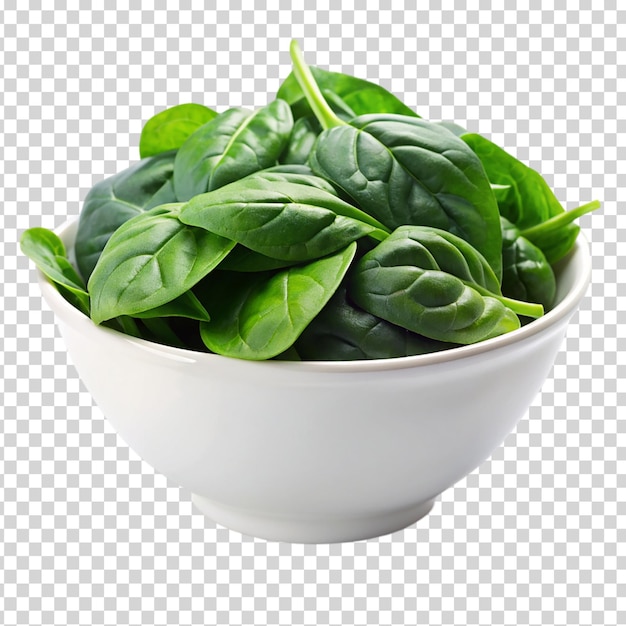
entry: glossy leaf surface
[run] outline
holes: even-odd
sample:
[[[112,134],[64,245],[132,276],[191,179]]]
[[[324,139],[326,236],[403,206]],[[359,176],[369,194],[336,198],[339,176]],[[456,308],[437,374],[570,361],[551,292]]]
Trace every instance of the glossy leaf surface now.
[[[508,186],[508,192],[499,194],[499,210],[501,215],[521,229],[540,223],[564,211],[562,206],[541,174],[529,167],[483,136],[473,133],[465,133],[461,138],[479,158],[491,182]]]
[[[216,189],[256,171],[275,165],[287,144],[293,124],[291,110],[283,100],[275,100],[268,105],[254,112],[239,108],[233,108],[219,115],[193,133],[179,149],[174,166],[174,187],[178,201],[186,201],[199,194]]]
[[[502,291],[504,295],[515,299],[541,303],[548,310],[553,303],[556,293],[556,281],[554,273],[550,264],[541,250],[521,235],[519,230],[505,218],[501,218],[502,222],[503,242],[503,268]]]
[[[40,271],[49,279],[70,302],[84,313],[89,314],[90,299],[82,280],[68,259],[64,245],[60,238],[53,232],[47,229],[39,227],[33,227],[23,233],[20,240],[21,251],[32,260]]]
[[[378,232],[377,228],[358,219],[372,219],[330,193],[307,185],[291,183],[274,184],[270,181],[249,179],[237,182],[212,192],[195,197],[181,208],[180,218],[184,223],[202,228],[232,240],[268,257],[289,261],[303,261],[318,258],[336,251],[364,236]]]
[[[356,242],[330,256],[305,264],[278,271],[272,274],[251,274],[223,272],[212,276],[202,284],[203,293],[200,297],[206,305],[212,320],[201,325],[202,338],[210,350],[222,355],[255,360],[272,358],[284,352],[293,344],[313,318],[318,314],[335,292],[345,275],[355,254]]]
[[[374,315],[419,334],[441,341],[463,344],[473,343],[519,328],[519,318],[496,297],[485,295],[465,281],[465,268],[455,263],[448,266],[448,272],[440,269],[433,255],[427,255],[418,241],[409,263],[407,257],[407,242],[412,249],[411,239],[403,236],[395,237],[395,232],[360,260],[351,274],[349,286],[349,294],[357,305]],[[457,266],[463,269],[460,277],[451,272]]]
[[[166,304],[182,295],[215,267],[234,246],[233,242],[206,231],[185,225],[178,220],[179,203],[158,207],[127,222],[116,231],[107,244],[91,277],[88,286],[92,301],[91,317],[97,323],[122,315],[135,315]]]
[[[145,159],[109,178],[94,185],[86,196],[80,215],[75,244],[75,251],[78,270],[87,281],[104,247],[111,236],[123,223],[135,216],[156,206],[174,201],[175,197],[170,180],[173,173],[175,152],[167,152]]]
[[[391,228],[406,224],[430,226],[446,230],[466,240],[483,254],[499,277],[501,269],[501,237],[497,204],[482,166],[475,154],[455,135],[443,127],[421,120],[389,115],[370,115],[357,118],[349,124],[330,128],[320,135],[310,159],[310,165],[315,173],[330,180],[348,194],[363,209]]]
[[[157,113],[144,124],[140,138],[139,150],[141,159],[172,150],[177,150],[193,132],[216,116],[216,112],[203,105],[191,103],[173,106]]]

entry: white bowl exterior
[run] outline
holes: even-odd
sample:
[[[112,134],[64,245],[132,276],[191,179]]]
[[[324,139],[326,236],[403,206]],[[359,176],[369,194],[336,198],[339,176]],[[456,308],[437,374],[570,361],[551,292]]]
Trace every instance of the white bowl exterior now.
[[[581,241],[560,274],[561,298],[567,291],[568,309],[551,311],[552,318],[536,332],[526,327],[517,335],[483,348],[452,350],[446,359],[440,354],[378,362],[332,363],[252,362],[158,346],[97,326],[66,302],[48,283],[41,283],[44,296],[55,313],[71,357],[88,390],[124,440],[155,469],[187,489],[221,505],[269,519],[317,521],[332,526],[332,520],[357,519],[415,507],[432,499],[476,468],[500,445],[529,407],[551,369],[569,321],[587,287],[589,269],[587,245]]]

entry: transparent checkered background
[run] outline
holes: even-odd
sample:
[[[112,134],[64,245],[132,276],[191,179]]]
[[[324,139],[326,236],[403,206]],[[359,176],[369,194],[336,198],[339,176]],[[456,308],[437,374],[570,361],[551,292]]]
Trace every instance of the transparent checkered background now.
[[[626,624],[626,396],[616,381],[626,378],[625,194],[626,182],[626,39],[626,13],[615,0],[548,0],[444,2],[394,3],[352,0],[340,3],[271,2],[222,2],[220,10],[197,8],[217,3],[167,3],[163,0],[119,2],[119,10],[79,9],[79,1],[4,0],[0,30],[1,223],[2,415],[0,433],[0,623],[73,625],[180,624],[380,625],[395,624],[603,624]],[[34,282],[34,270],[16,244],[23,229],[38,225],[52,228],[78,213],[89,186],[135,161],[142,122],[166,106],[195,100],[216,108],[264,105],[290,70],[288,43],[297,36],[310,63],[379,81],[428,119],[451,119],[488,136],[546,175],[567,209],[599,197],[604,209],[580,220],[593,252],[593,283],[570,329],[552,373],[526,416],[489,461],[444,494],[431,515],[411,528],[379,539],[349,544],[310,546],[267,543],[216,526],[194,510],[187,493],[157,474],[118,438],[80,382]]]

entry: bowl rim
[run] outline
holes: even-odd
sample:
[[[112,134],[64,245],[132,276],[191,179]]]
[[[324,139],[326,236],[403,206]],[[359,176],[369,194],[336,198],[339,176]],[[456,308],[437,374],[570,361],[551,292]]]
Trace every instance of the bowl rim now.
[[[168,359],[187,362],[208,362],[226,359],[259,367],[272,367],[330,372],[344,372],[355,373],[423,367],[444,363],[449,363],[489,352],[515,344],[545,331],[573,313],[585,295],[591,278],[591,259],[588,241],[581,230],[578,235],[574,247],[567,256],[559,261],[557,265],[563,265],[574,255],[579,255],[581,267],[571,288],[560,302],[539,318],[514,331],[480,342],[431,353],[394,358],[341,361],[314,361],[244,360],[212,353],[207,353],[160,344],[128,335],[111,328],[95,325],[91,319],[68,302],[41,271],[37,269],[38,282],[44,299],[56,315],[72,327],[90,325],[93,332],[107,334],[127,342],[140,349]],[[62,238],[78,226],[78,217],[71,217],[53,231]]]

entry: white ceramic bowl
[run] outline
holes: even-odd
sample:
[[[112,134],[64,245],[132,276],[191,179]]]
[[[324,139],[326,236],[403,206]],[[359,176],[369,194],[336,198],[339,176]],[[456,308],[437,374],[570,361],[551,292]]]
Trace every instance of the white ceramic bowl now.
[[[558,268],[558,305],[544,316],[519,330],[481,343],[432,354],[384,360],[349,362],[252,362],[158,345],[97,326],[72,306],[40,275],[42,294],[54,313],[72,360],[90,393],[121,436],[143,459],[174,482],[191,491],[195,505],[210,518],[223,525],[249,535],[280,541],[318,543],[358,540],[390,533],[412,524],[430,511],[437,496],[476,468],[500,445],[529,407],[551,369],[569,321],[584,295],[590,279],[591,264],[587,241],[580,235],[574,251]],[[76,222],[66,224],[59,233],[71,250],[76,228]]]

